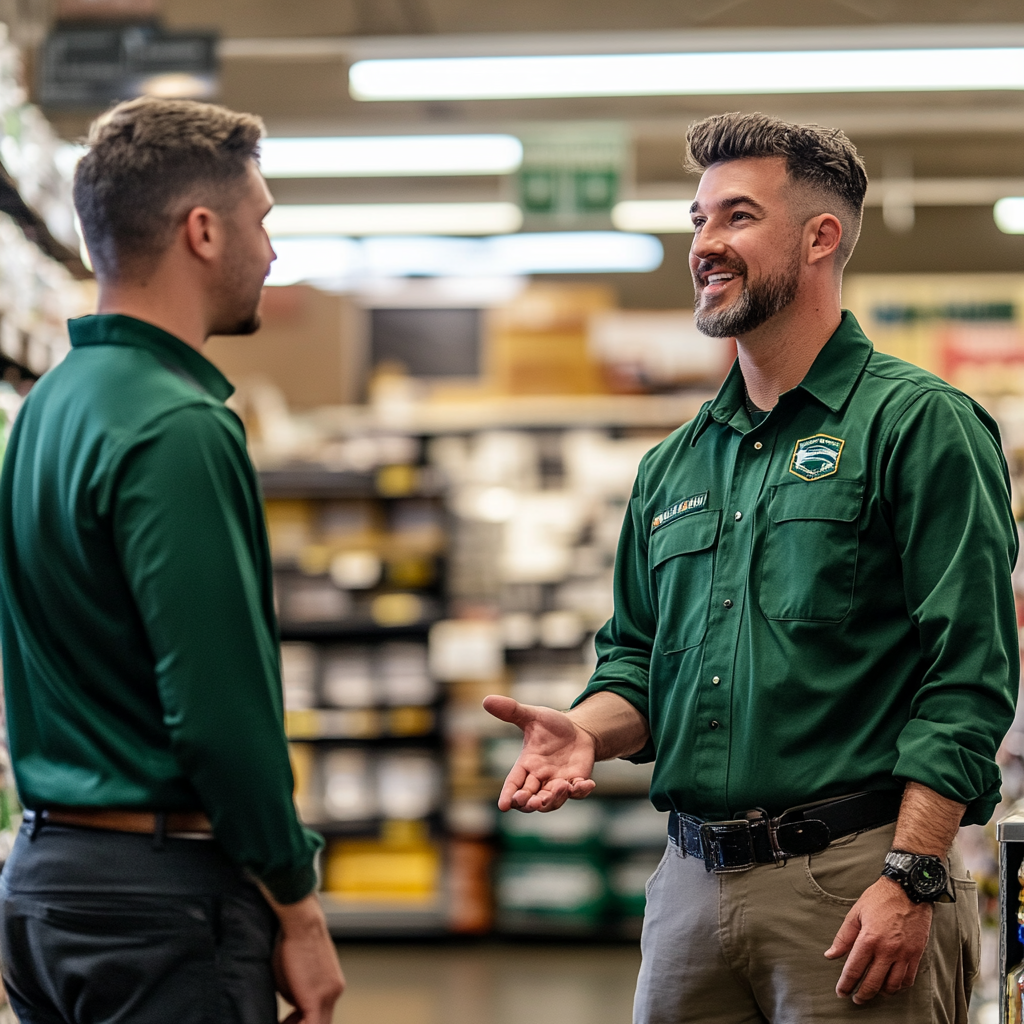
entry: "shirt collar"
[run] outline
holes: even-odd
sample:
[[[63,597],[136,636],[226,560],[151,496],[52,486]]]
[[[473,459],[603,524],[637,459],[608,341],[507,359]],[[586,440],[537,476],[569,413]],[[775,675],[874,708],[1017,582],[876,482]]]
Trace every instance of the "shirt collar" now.
[[[118,345],[141,348],[150,352],[171,370],[183,375],[213,397],[223,402],[234,393],[234,387],[214,365],[191,346],[153,324],[121,314],[93,314],[70,320],[68,324],[72,347],[76,348],[94,345]]]
[[[807,374],[798,387],[819,401],[833,412],[838,412],[846,402],[873,350],[873,346],[864,334],[853,314],[843,309],[839,326],[819,353]],[[744,404],[745,394],[742,374],[737,360],[733,365],[717,396],[701,416],[696,427],[694,441],[702,433],[710,418],[722,423],[730,423]]]

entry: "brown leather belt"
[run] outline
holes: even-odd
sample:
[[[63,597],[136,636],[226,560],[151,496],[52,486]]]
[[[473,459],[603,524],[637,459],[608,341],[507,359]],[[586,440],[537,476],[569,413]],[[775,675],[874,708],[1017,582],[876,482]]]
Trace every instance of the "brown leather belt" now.
[[[115,831],[154,835],[159,831],[167,835],[204,833],[212,835],[212,826],[207,816],[202,811],[188,812],[167,812],[160,814],[152,812],[83,807],[79,808],[54,808],[36,812],[44,822]]]

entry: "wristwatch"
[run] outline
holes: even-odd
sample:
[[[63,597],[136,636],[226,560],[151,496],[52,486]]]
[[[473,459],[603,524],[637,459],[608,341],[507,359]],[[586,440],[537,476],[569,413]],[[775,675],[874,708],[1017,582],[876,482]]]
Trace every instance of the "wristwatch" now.
[[[950,890],[948,874],[940,859],[934,856],[914,854],[906,851],[893,850],[886,854],[882,875],[896,881],[904,890],[911,901],[915,903],[930,902],[955,903],[955,894]]]

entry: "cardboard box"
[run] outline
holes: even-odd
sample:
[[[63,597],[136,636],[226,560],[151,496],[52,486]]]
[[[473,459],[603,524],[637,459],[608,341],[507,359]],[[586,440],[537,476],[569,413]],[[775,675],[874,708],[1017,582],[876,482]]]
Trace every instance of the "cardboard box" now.
[[[333,295],[305,285],[264,289],[260,310],[263,326],[252,336],[212,337],[203,353],[241,390],[250,382],[270,382],[282,392],[291,411],[306,410],[324,405],[350,403],[356,400],[364,371],[365,347],[365,312],[345,296]]]

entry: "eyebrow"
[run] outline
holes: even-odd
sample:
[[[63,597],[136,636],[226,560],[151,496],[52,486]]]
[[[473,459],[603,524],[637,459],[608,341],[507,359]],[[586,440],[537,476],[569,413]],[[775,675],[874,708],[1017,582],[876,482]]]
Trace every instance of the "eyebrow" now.
[[[752,197],[744,195],[725,198],[717,205],[721,209],[730,209],[740,205],[749,206],[763,213],[765,208]],[[690,213],[693,214],[699,212],[700,208],[699,202],[695,199],[690,208]]]

